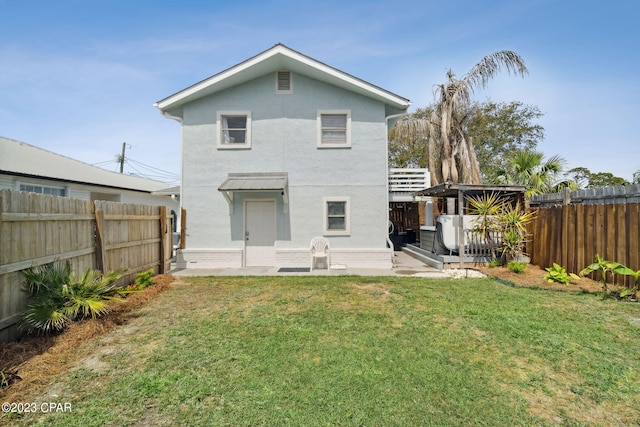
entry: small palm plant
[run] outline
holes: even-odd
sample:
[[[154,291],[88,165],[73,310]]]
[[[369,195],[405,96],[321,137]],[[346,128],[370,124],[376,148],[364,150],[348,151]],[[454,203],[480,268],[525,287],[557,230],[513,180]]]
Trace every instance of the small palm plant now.
[[[82,276],[78,277],[72,272],[69,262],[57,262],[31,268],[23,272],[25,280],[23,288],[29,295],[27,307],[22,313],[22,320],[19,327],[30,332],[36,330],[44,332],[61,331],[70,321],[87,317],[97,317],[108,312],[107,300],[119,300],[112,296],[117,292],[116,283],[125,271],[121,269],[106,274],[87,268]]]

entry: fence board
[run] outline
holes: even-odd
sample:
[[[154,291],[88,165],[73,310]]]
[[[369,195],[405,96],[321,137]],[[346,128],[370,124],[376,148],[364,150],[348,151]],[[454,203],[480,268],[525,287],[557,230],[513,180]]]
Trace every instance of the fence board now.
[[[156,273],[169,271],[172,256],[171,237],[171,215],[162,215],[158,206],[151,206],[82,200],[8,190],[0,190],[0,344],[19,336],[14,325],[27,297],[21,290],[22,270],[58,260],[69,260],[73,272],[82,273],[86,268],[97,269],[105,272],[124,267],[130,272],[121,280],[121,284],[127,284],[141,271],[153,268]],[[168,237],[162,235],[165,228],[169,233]],[[170,246],[164,246],[167,238]]]
[[[587,227],[584,206],[580,204],[574,206],[574,212],[576,225],[575,230],[575,237],[573,250],[574,256],[571,265],[586,265],[586,253],[585,249],[587,244],[585,238]]]
[[[625,225],[627,257],[628,262],[627,266],[635,271],[640,271],[640,203],[626,204],[626,210]]]

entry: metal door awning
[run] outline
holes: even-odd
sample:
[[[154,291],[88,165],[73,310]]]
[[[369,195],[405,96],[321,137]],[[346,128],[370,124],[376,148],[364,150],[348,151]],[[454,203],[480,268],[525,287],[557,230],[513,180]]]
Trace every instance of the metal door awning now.
[[[288,213],[288,173],[284,172],[274,172],[272,173],[229,173],[227,179],[222,183],[218,189],[229,203],[231,214],[233,211],[233,200],[235,192],[278,192],[282,195],[284,208],[284,213]]]

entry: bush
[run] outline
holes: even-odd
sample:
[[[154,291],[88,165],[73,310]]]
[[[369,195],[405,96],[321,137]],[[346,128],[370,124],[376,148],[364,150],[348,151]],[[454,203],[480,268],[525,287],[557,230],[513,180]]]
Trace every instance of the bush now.
[[[517,274],[522,274],[525,270],[527,266],[527,263],[513,260],[507,264],[508,269],[512,272],[513,272]]]
[[[493,268],[498,267],[503,265],[502,259],[494,258],[488,262],[488,267]]]
[[[556,263],[553,263],[553,266],[545,268],[548,273],[544,276],[544,280],[546,280],[550,283],[556,282],[557,283],[565,284],[565,285],[569,283],[571,279],[579,280],[579,276],[573,273],[567,273],[566,269]]]
[[[122,269],[106,274],[87,268],[81,277],[77,277],[72,271],[69,262],[56,262],[31,268],[23,272],[25,278],[23,290],[29,294],[28,306],[21,314],[20,328],[30,332],[37,330],[44,332],[60,331],[71,321],[87,317],[98,317],[108,312],[107,300],[119,300],[112,296],[117,293],[116,282],[126,270]]]
[[[134,282],[138,290],[142,290],[153,284],[154,269],[150,269],[145,271],[138,274]]]

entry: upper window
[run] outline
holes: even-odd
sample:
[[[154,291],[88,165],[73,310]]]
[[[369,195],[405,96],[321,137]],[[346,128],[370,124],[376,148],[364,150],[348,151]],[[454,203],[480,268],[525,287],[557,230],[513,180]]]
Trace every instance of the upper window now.
[[[250,148],[251,144],[251,115],[247,112],[222,112],[218,114],[218,125],[219,131],[218,144],[218,148]]]
[[[351,116],[349,111],[318,111],[318,147],[351,147],[351,141],[350,130],[351,122]]]
[[[349,197],[328,197],[324,199],[324,235],[349,235],[350,233]]]
[[[291,72],[287,71],[278,71],[276,74],[276,93],[291,93],[292,89],[292,85]]]

